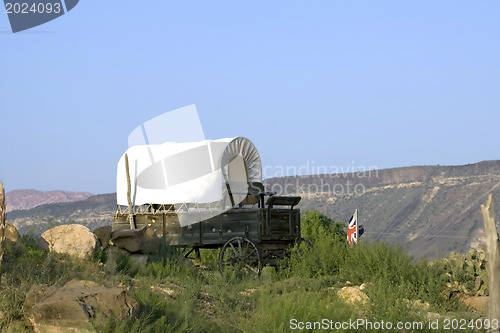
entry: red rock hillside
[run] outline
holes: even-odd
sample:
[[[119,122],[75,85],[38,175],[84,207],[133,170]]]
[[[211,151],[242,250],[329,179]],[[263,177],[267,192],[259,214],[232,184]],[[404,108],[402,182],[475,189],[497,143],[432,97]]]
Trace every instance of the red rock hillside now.
[[[71,192],[58,190],[50,191],[41,191],[30,189],[28,190],[13,190],[6,193],[6,212],[17,210],[27,210],[43,204],[66,202],[72,202],[84,200],[93,195],[93,194],[85,192]]]

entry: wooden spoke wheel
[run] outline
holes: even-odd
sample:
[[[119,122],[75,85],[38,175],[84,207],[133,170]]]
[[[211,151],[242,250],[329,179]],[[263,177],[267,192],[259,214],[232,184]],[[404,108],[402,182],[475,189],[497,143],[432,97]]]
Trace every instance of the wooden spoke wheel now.
[[[298,239],[296,243],[297,244],[297,248],[301,248],[313,249],[314,246],[313,246],[311,242],[306,239],[301,237],[301,238]]]
[[[255,243],[246,237],[235,237],[228,240],[221,249],[219,257],[219,261],[220,271],[223,272],[228,267],[244,271],[250,274],[254,274],[259,275],[263,265],[262,264],[263,261],[261,252]]]

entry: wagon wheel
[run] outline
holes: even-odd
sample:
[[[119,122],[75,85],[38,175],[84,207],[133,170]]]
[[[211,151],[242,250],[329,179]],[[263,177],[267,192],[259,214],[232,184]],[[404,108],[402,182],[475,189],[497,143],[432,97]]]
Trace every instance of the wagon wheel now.
[[[313,249],[314,247],[311,242],[306,239],[301,237],[296,241],[297,247],[298,248],[302,247],[305,248],[309,249]]]
[[[259,275],[262,267],[262,261],[263,263],[261,252],[255,243],[246,237],[234,237],[227,241],[221,249],[219,257],[219,263],[220,271],[224,272],[226,266],[231,266],[237,269],[240,269],[249,273]]]

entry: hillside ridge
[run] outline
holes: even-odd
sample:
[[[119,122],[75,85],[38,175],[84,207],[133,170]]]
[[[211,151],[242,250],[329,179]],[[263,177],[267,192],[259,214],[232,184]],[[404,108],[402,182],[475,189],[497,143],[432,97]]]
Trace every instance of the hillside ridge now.
[[[484,161],[460,166],[414,166],[341,174],[331,174],[269,178],[264,181],[267,188],[286,195],[298,194],[302,196],[302,200],[298,207],[302,209],[317,210],[329,216],[335,221],[347,221],[354,211],[358,208],[360,224],[364,225],[366,232],[363,238],[401,244],[414,256],[439,257],[453,251],[465,253],[472,247],[483,241],[484,231],[480,210],[480,204],[485,202],[487,196],[490,192],[497,201],[500,197],[500,161]],[[42,231],[48,226],[56,223],[81,223],[92,229],[98,226],[111,224],[113,214],[116,210],[116,193],[89,196],[86,200],[81,201],[41,205],[33,209],[10,211],[6,217],[23,232],[31,230]]]
[[[28,210],[40,205],[45,204],[65,202],[69,202],[82,201],[94,195],[92,193],[84,192],[76,192],[59,190],[47,191],[41,191],[33,189],[26,189],[22,190],[13,190],[6,193],[6,212],[17,210]]]
[[[329,216],[335,221],[347,221],[355,209],[359,209],[359,219],[366,231],[364,238],[402,244],[412,254],[419,257],[423,256],[434,257],[441,256],[451,251],[467,252],[469,248],[483,242],[484,230],[479,206],[484,203],[488,194],[492,193],[495,198],[500,198],[500,161],[483,161],[477,163],[460,166],[416,166],[378,170],[362,173],[353,173],[338,175],[314,175],[266,179],[266,186],[273,191],[286,189],[283,194],[298,194],[303,198],[299,207],[303,209],[315,209]]]

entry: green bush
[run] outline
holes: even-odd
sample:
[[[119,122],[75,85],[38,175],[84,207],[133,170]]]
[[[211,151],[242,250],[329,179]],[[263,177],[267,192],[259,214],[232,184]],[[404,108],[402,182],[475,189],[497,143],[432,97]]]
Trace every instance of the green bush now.
[[[346,225],[342,223],[335,223],[325,216],[315,211],[304,211],[302,218],[302,224],[303,236],[311,240],[314,246],[312,249],[295,249],[280,274],[284,278],[298,277],[305,278],[314,278],[329,277],[335,281],[349,281],[354,285],[367,284],[373,286],[367,290],[373,297],[377,316],[389,316],[391,311],[398,314],[396,310],[407,311],[401,308],[396,309],[393,305],[396,299],[412,299],[430,303],[433,309],[452,311],[462,309],[456,299],[446,300],[442,296],[447,281],[438,267],[429,265],[425,260],[418,261],[409,256],[400,246],[370,241],[361,238],[357,246],[348,246],[346,239]]]

